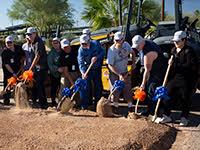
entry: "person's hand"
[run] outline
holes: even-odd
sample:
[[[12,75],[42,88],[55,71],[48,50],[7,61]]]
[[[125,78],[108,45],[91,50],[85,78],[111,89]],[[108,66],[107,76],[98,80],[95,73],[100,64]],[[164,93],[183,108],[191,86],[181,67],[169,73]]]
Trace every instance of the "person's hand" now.
[[[17,76],[14,72],[13,75],[13,77],[17,78]]]
[[[59,67],[58,70],[58,72],[62,73],[63,72],[63,68]]]
[[[88,76],[84,73],[82,73],[82,79],[86,79]]]
[[[97,61],[97,57],[92,57],[91,62],[94,63]]]
[[[120,74],[119,76],[119,80],[124,81],[125,80],[124,76]]]
[[[168,64],[171,65],[172,65],[173,61],[173,56],[170,56],[172,57],[168,60]]]
[[[145,89],[145,85],[143,83],[142,85],[141,83],[140,88],[141,91]]]
[[[120,49],[122,47],[121,43],[117,43],[117,41],[115,44],[115,48],[118,49]]]

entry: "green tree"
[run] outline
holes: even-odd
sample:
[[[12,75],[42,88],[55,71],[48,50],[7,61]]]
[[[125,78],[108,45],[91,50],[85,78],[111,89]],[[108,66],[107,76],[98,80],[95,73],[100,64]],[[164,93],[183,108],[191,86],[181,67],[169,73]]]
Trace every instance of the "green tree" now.
[[[70,27],[72,26],[74,21],[72,17],[72,12],[73,10],[68,2],[68,0],[14,0],[14,2],[10,9],[8,11],[8,16],[13,19],[16,20],[23,20],[24,22],[37,27],[40,32],[43,33],[51,31],[51,30],[56,28],[57,25],[60,25],[62,27]]]
[[[83,12],[82,19],[83,19],[90,24],[93,28],[93,30],[114,26],[118,26],[119,21],[118,0],[84,0],[84,3],[85,7]],[[158,3],[154,0],[146,0],[143,2],[142,9],[142,14],[146,17],[153,20],[155,22],[157,22],[160,18],[160,11],[161,7],[159,3]],[[126,12],[128,12],[128,8],[129,2],[128,0],[123,0],[122,9],[123,15],[123,19],[124,21],[126,17],[127,18]],[[136,19],[138,6],[139,1],[135,1],[133,12],[132,23],[134,23]]]

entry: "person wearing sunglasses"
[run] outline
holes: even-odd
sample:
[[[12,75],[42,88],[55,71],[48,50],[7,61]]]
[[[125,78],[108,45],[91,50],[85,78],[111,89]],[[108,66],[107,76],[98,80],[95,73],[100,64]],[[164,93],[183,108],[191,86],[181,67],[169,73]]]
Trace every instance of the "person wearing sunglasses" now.
[[[21,46],[17,45],[14,44],[14,40],[12,36],[7,36],[5,40],[5,44],[6,46],[3,52],[2,53],[2,60],[3,76],[4,88],[6,87],[8,83],[7,82],[8,79],[13,76],[16,77],[20,70],[22,70],[24,59],[25,55],[23,50],[22,50]],[[4,94],[4,103],[5,105],[9,105],[10,103],[10,94],[9,92],[6,94]]]
[[[182,111],[180,121],[180,126],[187,126],[189,122],[188,118],[191,102],[191,96],[194,92],[195,90],[195,86],[197,82],[198,74],[198,61],[197,56],[193,49],[187,44],[187,35],[185,31],[176,31],[172,40],[173,41],[175,46],[171,51],[171,55],[173,55],[173,58],[172,65],[168,79],[167,87],[168,93],[171,99],[171,100],[165,102],[164,108],[164,112],[161,118],[158,118],[158,119],[160,123],[164,123],[171,122],[172,120],[170,116],[171,112],[172,106],[179,104],[181,111]]]
[[[26,34],[30,40],[32,51],[33,49],[34,54],[34,58],[31,64],[31,67],[29,67],[33,70],[34,74],[34,80],[35,80],[32,91],[32,96],[33,106],[38,106],[37,99],[39,99],[39,107],[43,109],[45,109],[49,106],[48,105],[46,97],[44,82],[46,78],[48,68],[47,61],[47,55],[44,43],[41,38],[38,34],[36,28],[32,27],[28,27],[27,30]]]
[[[59,59],[61,54],[61,50],[60,39],[58,37],[54,37],[56,38],[53,38],[52,43],[52,48],[48,54],[47,58],[49,70],[50,70],[50,74],[51,88],[51,96],[52,106],[57,106],[56,97],[58,90],[59,92],[60,87],[61,73],[59,71]]]
[[[107,62],[109,70],[109,75],[110,91],[112,92],[113,85],[116,80],[120,80],[124,81],[125,85],[124,89],[122,91],[124,99],[124,100],[128,102],[128,110],[129,112],[133,111],[132,103],[131,84],[131,77],[129,73],[127,68],[128,66],[128,60],[131,54],[133,54],[133,51],[129,43],[124,40],[124,36],[122,32],[119,31],[114,34],[114,44],[109,48],[107,56]],[[113,112],[117,114],[119,113],[118,106],[119,98],[121,93],[119,91],[115,91],[113,95]],[[133,56],[132,58],[133,60],[133,67],[135,62],[134,57]]]
[[[82,78],[87,80],[87,88],[80,93],[81,102],[81,106],[83,109],[87,109],[87,107],[93,103],[92,93],[95,93],[94,94],[94,108],[96,108],[96,105],[98,101],[101,97],[103,88],[101,77],[102,73],[101,70],[103,62],[104,54],[104,50],[98,41],[92,40],[90,38],[87,34],[84,34],[80,36],[80,46],[78,52],[78,59],[79,69],[82,75]],[[91,69],[89,73],[89,74],[86,75],[85,73],[91,62],[94,62],[94,64]],[[94,86],[94,91],[92,92],[92,81]]]

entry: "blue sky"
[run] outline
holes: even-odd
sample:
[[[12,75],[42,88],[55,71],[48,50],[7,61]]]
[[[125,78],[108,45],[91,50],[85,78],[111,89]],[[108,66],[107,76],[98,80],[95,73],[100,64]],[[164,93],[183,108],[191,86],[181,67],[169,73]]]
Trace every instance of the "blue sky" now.
[[[13,2],[13,0],[0,0],[0,28],[2,29],[8,26],[11,26],[13,22],[13,25],[16,25],[22,23],[21,21],[13,21],[8,18],[7,13],[7,8],[8,10],[11,6]],[[81,19],[81,13],[83,10],[84,6],[83,1],[85,0],[69,0],[69,1],[74,9],[76,10],[74,12],[75,26],[82,26],[87,24],[82,20]],[[189,13],[195,11],[193,10],[199,9],[200,11],[200,0],[183,0],[183,10],[185,13]],[[165,9],[169,14],[174,15],[174,0],[165,0]],[[159,2],[161,2],[161,0],[156,0]]]

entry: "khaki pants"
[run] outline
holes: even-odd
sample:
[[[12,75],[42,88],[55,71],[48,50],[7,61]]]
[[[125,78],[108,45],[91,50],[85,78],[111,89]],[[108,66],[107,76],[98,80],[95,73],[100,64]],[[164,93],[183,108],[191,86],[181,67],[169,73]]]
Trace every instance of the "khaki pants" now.
[[[129,75],[124,82],[125,82],[125,86],[123,90],[122,89],[123,96],[125,101],[130,102],[132,101],[131,85],[131,78]],[[113,87],[114,82],[117,80],[119,80],[119,77],[118,76],[114,74],[110,74],[109,76],[110,90],[111,91]],[[115,91],[113,95],[113,99],[112,100],[114,104],[115,106],[115,104],[118,105],[118,103],[121,92],[117,91]]]

